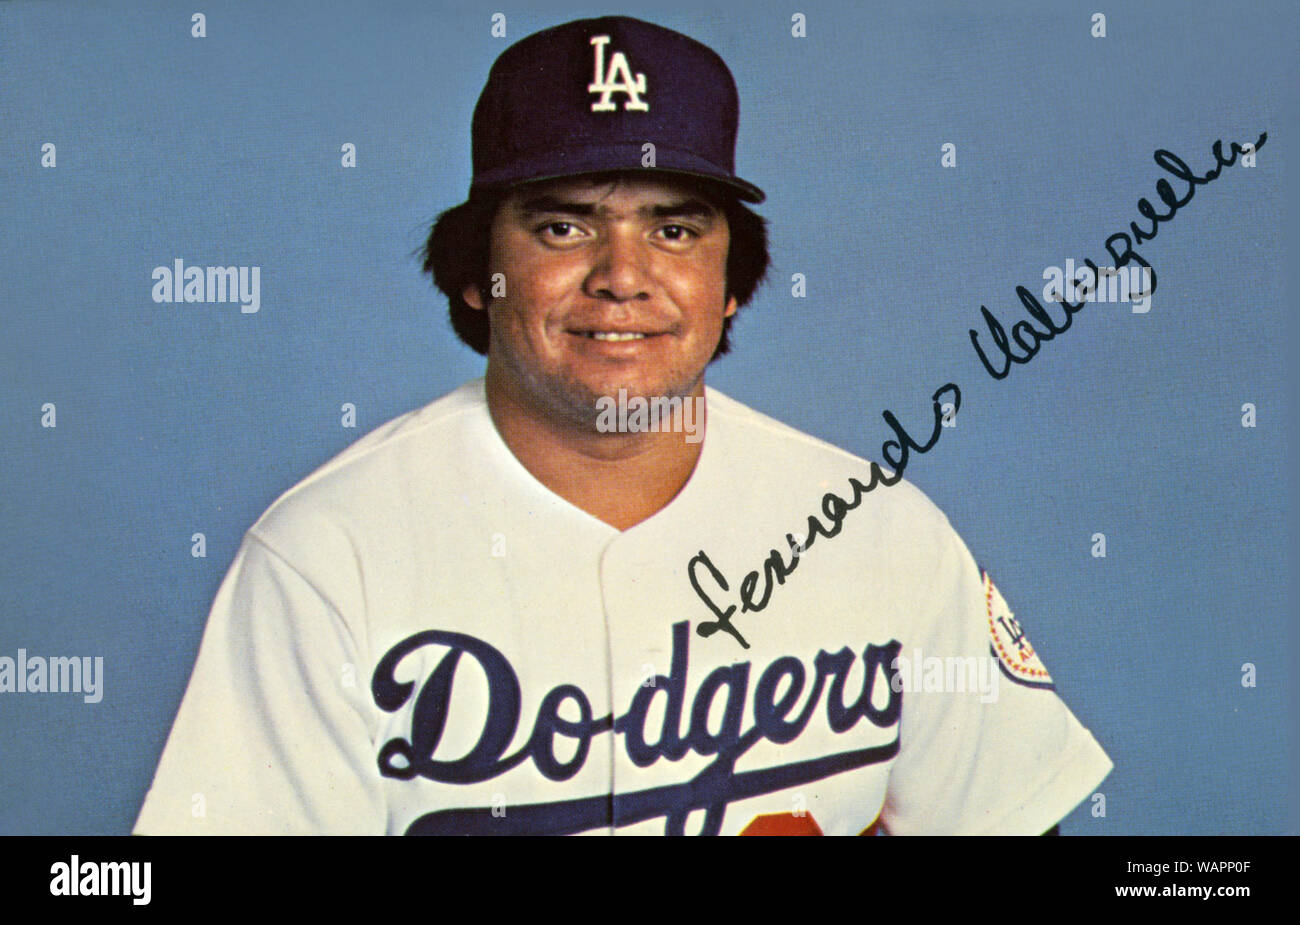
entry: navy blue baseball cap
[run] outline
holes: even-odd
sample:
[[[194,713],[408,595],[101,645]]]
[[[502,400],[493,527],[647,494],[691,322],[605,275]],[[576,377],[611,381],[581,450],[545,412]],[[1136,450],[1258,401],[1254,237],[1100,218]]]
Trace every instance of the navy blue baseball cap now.
[[[472,129],[473,189],[506,187],[530,181],[617,170],[650,170],[687,175],[720,183],[748,202],[761,203],[766,196],[758,187],[734,175],[734,155],[740,104],[734,79],[723,60],[710,48],[680,33],[633,18],[616,16],[569,22],[526,37],[505,50],[496,60],[474,111]],[[649,143],[653,145],[653,166],[648,165]]]

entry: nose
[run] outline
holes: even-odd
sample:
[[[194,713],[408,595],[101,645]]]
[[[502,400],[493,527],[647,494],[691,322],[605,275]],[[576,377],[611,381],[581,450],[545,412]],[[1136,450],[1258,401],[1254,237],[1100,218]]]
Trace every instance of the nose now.
[[[649,299],[650,276],[647,263],[648,257],[634,230],[613,228],[604,237],[593,253],[593,264],[584,284],[586,294],[595,299],[622,303]]]

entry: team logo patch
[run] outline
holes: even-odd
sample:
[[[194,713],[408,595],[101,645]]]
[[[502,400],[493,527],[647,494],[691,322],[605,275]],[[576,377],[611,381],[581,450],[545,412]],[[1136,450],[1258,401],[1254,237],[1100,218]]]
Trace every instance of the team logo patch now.
[[[990,648],[992,653],[998,660],[1004,674],[1013,681],[1029,687],[1055,689],[1051,677],[1001,594],[995,586],[986,572],[982,572],[988,625],[991,638]]]

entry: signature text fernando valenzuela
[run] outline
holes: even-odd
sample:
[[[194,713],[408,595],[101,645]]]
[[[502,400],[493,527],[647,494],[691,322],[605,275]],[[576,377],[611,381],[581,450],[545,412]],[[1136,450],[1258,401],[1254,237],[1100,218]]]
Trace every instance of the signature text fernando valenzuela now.
[[[922,454],[932,449],[940,437],[945,413],[954,414],[960,408],[961,394],[958,386],[950,381],[933,393],[933,430],[924,444],[917,443],[888,409],[881,415],[897,437],[883,442],[881,454],[894,471],[886,476],[877,463],[869,463],[869,481],[849,478],[849,498],[829,492],[822,497],[821,510],[828,524],[812,513],[807,519],[806,540],[800,545],[792,534],[786,534],[787,552],[773,548],[759,569],[748,572],[737,585],[738,603],[718,602],[713,595],[731,595],[731,584],[703,549],[689,560],[687,571],[692,588],[715,618],[698,623],[695,631],[705,639],[720,631],[730,634],[744,649],[750,646],[733,622],[734,615],[761,611],[769,604],[776,586],[784,584],[818,536],[831,539],[840,534],[846,515],[860,505],[863,496],[879,485],[890,486],[901,480],[912,450]],[[1155,238],[1162,223],[1167,223],[1192,200],[1198,188],[1217,180],[1224,167],[1235,165],[1239,154],[1252,155],[1265,145],[1268,133],[1262,133],[1252,146],[1232,142],[1225,156],[1222,141],[1212,143],[1215,166],[1204,174],[1196,174],[1182,159],[1162,148],[1152,154],[1157,166],[1187,185],[1181,196],[1164,177],[1155,182],[1156,193],[1168,211],[1161,212],[1146,198],[1139,199],[1135,208],[1150,227],[1131,221],[1128,230],[1111,234],[1103,242],[1116,270],[1133,264],[1145,268],[1150,283],[1149,296],[1156,289],[1156,274],[1150,263],[1133,248]],[[985,370],[995,379],[1005,379],[1013,365],[1029,363],[1045,343],[1071,328],[1074,316],[1086,305],[1086,283],[1076,288],[1080,301],[1071,304],[1062,297],[1059,303],[1063,316],[1055,319],[1025,286],[1016,286],[1016,294],[1032,320],[1021,319],[1011,326],[1010,338],[1000,321],[983,305],[980,310],[996,353],[991,359],[975,329],[970,330],[971,342]],[[1094,280],[1101,278],[1098,266],[1089,258],[1084,262]],[[711,586],[712,593],[701,583],[702,576]],[[952,407],[944,409],[945,397]]]

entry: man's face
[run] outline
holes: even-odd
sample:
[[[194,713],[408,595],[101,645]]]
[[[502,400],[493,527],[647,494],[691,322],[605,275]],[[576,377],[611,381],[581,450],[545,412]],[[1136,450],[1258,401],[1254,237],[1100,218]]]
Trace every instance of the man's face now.
[[[489,379],[507,387],[515,401],[540,414],[588,429],[594,427],[598,397],[617,398],[618,389],[626,389],[629,397],[684,396],[700,393],[703,373],[720,340],[724,318],[736,312],[736,301],[726,295],[725,274],[730,234],[724,214],[687,185],[664,179],[635,176],[610,180],[582,177],[520,186],[501,203],[491,229],[489,275],[504,274],[505,295],[486,304],[476,287],[464,290],[466,303],[490,311]]]

